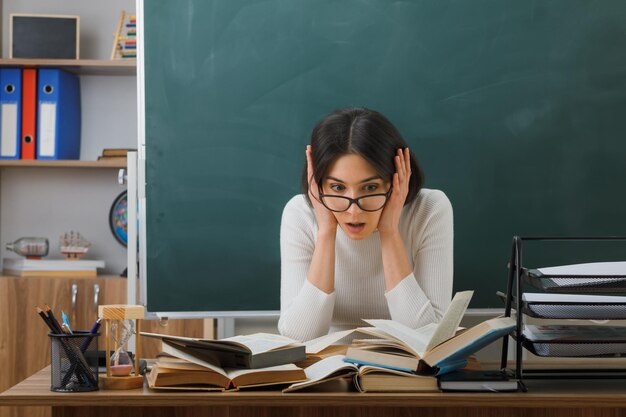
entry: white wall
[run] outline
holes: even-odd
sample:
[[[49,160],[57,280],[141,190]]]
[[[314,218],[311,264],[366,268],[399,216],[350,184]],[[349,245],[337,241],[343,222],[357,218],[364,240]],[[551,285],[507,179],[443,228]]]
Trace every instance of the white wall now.
[[[40,236],[50,238],[51,250],[49,258],[59,258],[58,237],[66,231],[77,230],[93,243],[88,258],[106,260],[107,266],[105,273],[118,274],[126,267],[126,250],[114,238],[108,228],[108,213],[114,198],[126,188],[117,184],[117,170],[3,168],[0,173],[0,256],[15,256],[4,249],[5,243],[24,236]],[[95,160],[104,147],[136,147],[137,140],[136,103],[136,80],[134,76],[81,76],[82,121],[81,138],[81,159]],[[135,0],[3,0],[2,5],[2,58],[9,58],[9,17],[11,13],[35,13],[80,15],[80,56],[84,59],[109,59],[120,10],[135,11]]]

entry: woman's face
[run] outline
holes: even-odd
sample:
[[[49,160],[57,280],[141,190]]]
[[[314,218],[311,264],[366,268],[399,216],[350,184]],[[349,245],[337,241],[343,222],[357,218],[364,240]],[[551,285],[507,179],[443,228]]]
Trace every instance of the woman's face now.
[[[330,166],[327,174],[322,183],[322,194],[349,197],[354,199],[373,194],[385,194],[389,189],[390,185],[388,181],[383,180],[373,167],[361,155],[349,154],[337,158]],[[356,203],[352,203],[349,209],[343,212],[333,212],[338,223],[349,238],[359,240],[367,238],[377,229],[379,220],[382,212],[382,208],[374,212],[362,210]],[[381,202],[381,196],[373,199]],[[369,203],[362,200],[362,205]]]

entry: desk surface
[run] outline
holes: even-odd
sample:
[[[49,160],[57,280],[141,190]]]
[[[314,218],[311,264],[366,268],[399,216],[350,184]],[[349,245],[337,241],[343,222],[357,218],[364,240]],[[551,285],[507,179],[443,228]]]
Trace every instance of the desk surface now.
[[[245,391],[226,393],[184,392],[153,391],[147,388],[123,391],[99,391],[84,393],[55,393],[50,391],[50,368],[47,367],[0,395],[0,405],[9,406],[89,406],[96,405],[100,407],[115,406],[236,406],[240,405],[253,406],[328,407],[347,406],[412,407],[549,408],[576,408],[581,407],[626,408],[626,387],[623,380],[595,380],[591,383],[582,381],[528,381],[529,392],[525,393],[370,393],[363,394],[354,392],[308,392],[284,394],[278,391]]]

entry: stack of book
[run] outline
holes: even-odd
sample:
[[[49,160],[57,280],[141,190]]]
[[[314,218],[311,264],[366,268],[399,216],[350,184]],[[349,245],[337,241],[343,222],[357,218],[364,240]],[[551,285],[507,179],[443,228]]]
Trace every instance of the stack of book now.
[[[392,320],[363,320],[373,327],[357,328],[358,332],[364,333],[373,338],[354,340],[344,355],[327,356],[305,369],[307,381],[295,384],[285,389],[285,393],[295,391],[341,378],[350,378],[356,389],[362,392],[410,392],[433,391],[447,388],[446,384],[440,386],[442,376],[447,375],[444,382],[459,380],[470,381],[474,378],[480,386],[487,390],[492,390],[493,386],[490,382],[499,382],[498,388],[504,390],[517,390],[517,382],[493,373],[493,381],[484,381],[491,374],[477,371],[481,367],[475,360],[471,360],[471,355],[491,343],[510,333],[515,327],[515,320],[508,317],[501,317],[488,320],[464,331],[457,331],[460,321],[464,314],[472,295],[471,291],[457,293],[440,323],[428,325],[418,329],[413,329]],[[323,347],[322,343],[317,340],[307,346]]]
[[[219,340],[200,339],[141,332],[143,336],[158,338],[162,341],[162,352],[148,375],[149,387],[153,389],[178,390],[229,391],[245,388],[278,385],[288,385],[306,380],[304,370],[292,363],[306,358],[304,345],[283,336],[261,333],[244,336],[237,336]]]
[[[120,160],[127,161],[127,153],[130,151],[134,151],[137,149],[131,148],[104,148],[102,154],[98,158],[98,160]]]
[[[517,382],[499,374],[479,371],[480,365],[470,357],[480,349],[510,333],[515,327],[515,320],[509,317],[500,317],[488,320],[466,330],[459,331],[459,325],[474,292],[466,291],[457,294],[440,322],[413,329],[392,320],[363,320],[371,326],[334,333],[302,344],[286,337],[262,333],[219,340],[198,339],[141,332],[143,336],[161,338],[163,351],[148,377],[149,387],[156,389],[193,389],[221,391],[271,385],[287,385],[282,392],[292,392],[332,382],[341,382],[344,389],[348,383],[361,392],[420,392],[445,390],[450,381],[462,380],[461,389],[517,390]],[[369,339],[355,339],[350,346],[332,345],[355,331],[368,335]],[[459,390],[459,385],[453,383],[451,390]],[[447,375],[442,386],[441,377]]]
[[[3,273],[7,275],[23,277],[76,277],[97,276],[97,268],[105,268],[105,262],[101,260],[81,260],[77,259],[59,260],[25,259],[26,258],[3,258]]]

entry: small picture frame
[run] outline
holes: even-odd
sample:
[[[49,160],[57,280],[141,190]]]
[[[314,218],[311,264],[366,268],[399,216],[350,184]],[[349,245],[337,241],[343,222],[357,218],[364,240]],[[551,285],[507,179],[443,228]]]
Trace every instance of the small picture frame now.
[[[29,59],[80,59],[80,31],[79,16],[65,15],[27,14],[16,13],[10,15],[10,25],[9,58],[14,59],[24,58]]]

